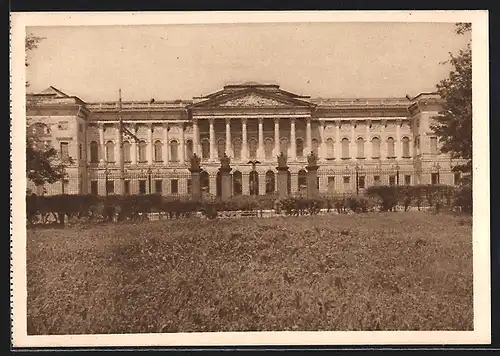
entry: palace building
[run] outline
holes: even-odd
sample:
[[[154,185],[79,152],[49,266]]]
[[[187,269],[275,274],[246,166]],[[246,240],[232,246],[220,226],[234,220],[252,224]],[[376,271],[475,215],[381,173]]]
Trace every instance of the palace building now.
[[[122,154],[125,164],[125,194],[158,193],[165,195],[184,195],[190,193],[190,158],[195,152],[201,159],[203,189],[212,194],[219,194],[218,170],[221,156],[227,154],[231,160],[232,194],[270,194],[276,191],[277,156],[284,152],[289,167],[288,190],[291,194],[299,192],[304,188],[307,157],[313,151],[318,158],[318,192],[335,194],[358,191],[375,184],[456,184],[461,177],[450,169],[455,163],[439,151],[439,140],[430,128],[432,117],[438,115],[442,101],[435,93],[423,93],[413,98],[314,98],[289,92],[274,84],[251,83],[227,85],[217,92],[187,100],[163,101],[159,100],[137,101],[123,101],[120,108],[119,102],[86,102],[52,87],[27,96],[27,129],[36,131],[39,138],[59,150],[61,159],[67,163],[67,179],[38,188],[28,181],[28,189],[40,194],[45,190],[45,194],[114,194],[119,183],[119,159]],[[125,126],[136,138],[123,135],[123,150],[119,146],[118,118],[120,113]]]

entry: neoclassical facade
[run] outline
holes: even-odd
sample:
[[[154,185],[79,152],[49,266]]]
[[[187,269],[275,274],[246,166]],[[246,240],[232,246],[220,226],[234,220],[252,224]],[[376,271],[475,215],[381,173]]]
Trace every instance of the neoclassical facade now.
[[[439,153],[439,140],[430,128],[432,118],[440,111],[441,99],[433,93],[424,93],[412,98],[313,98],[288,92],[273,84],[244,83],[237,85],[226,85],[219,91],[189,100],[163,101],[123,101],[120,112],[119,102],[97,102],[89,103],[51,87],[39,93],[29,94],[27,100],[28,130],[36,130],[42,139],[59,150],[62,159],[68,161],[67,169],[68,179],[46,187],[47,194],[70,193],[107,194],[117,192],[119,161],[122,154],[125,165],[125,180],[123,190],[128,194],[153,192],[166,195],[187,194],[190,190],[190,175],[188,170],[191,156],[195,153],[201,157],[204,190],[214,194],[218,193],[218,170],[221,156],[227,154],[231,159],[233,194],[269,194],[276,190],[275,178],[277,163],[276,157],[283,152],[287,157],[289,172],[288,190],[292,193],[300,191],[304,184],[304,168],[307,164],[307,155],[312,151],[318,156],[318,187],[320,192],[337,193],[362,189],[374,184],[408,184],[433,183],[456,184],[459,178],[450,169],[453,164],[449,156]],[[130,133],[123,136],[123,150],[119,146],[118,115]],[[42,187],[35,188],[30,181],[27,187],[39,192]]]

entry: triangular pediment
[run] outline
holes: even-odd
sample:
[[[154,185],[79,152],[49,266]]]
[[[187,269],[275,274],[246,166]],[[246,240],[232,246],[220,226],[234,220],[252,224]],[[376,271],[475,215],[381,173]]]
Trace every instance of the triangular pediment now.
[[[37,94],[39,95],[50,96],[52,96],[62,98],[67,98],[70,96],[65,93],[52,86],[51,86]]]
[[[272,92],[255,88],[250,88],[224,93],[220,93],[215,97],[208,96],[208,98],[193,105],[193,107],[206,108],[257,108],[261,107],[265,108],[280,107],[310,107],[315,105],[309,102],[292,97],[287,92],[281,93],[277,91]]]

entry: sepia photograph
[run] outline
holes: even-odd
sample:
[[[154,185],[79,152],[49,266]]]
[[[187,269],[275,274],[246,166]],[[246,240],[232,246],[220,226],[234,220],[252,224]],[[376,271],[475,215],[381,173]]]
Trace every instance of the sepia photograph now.
[[[488,32],[487,11],[413,12],[316,12],[220,13],[13,13],[11,35],[12,169],[11,277],[13,346],[283,345],[488,343],[490,339],[489,253]]]

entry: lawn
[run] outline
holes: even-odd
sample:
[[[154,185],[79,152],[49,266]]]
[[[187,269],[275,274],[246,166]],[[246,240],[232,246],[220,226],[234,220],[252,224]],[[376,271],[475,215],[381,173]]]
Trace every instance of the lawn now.
[[[70,334],[214,331],[329,330],[473,330],[472,245],[472,219],[468,217],[418,212],[343,215],[205,220],[194,219],[97,225],[84,228],[44,229],[29,229],[27,242],[28,334]]]

